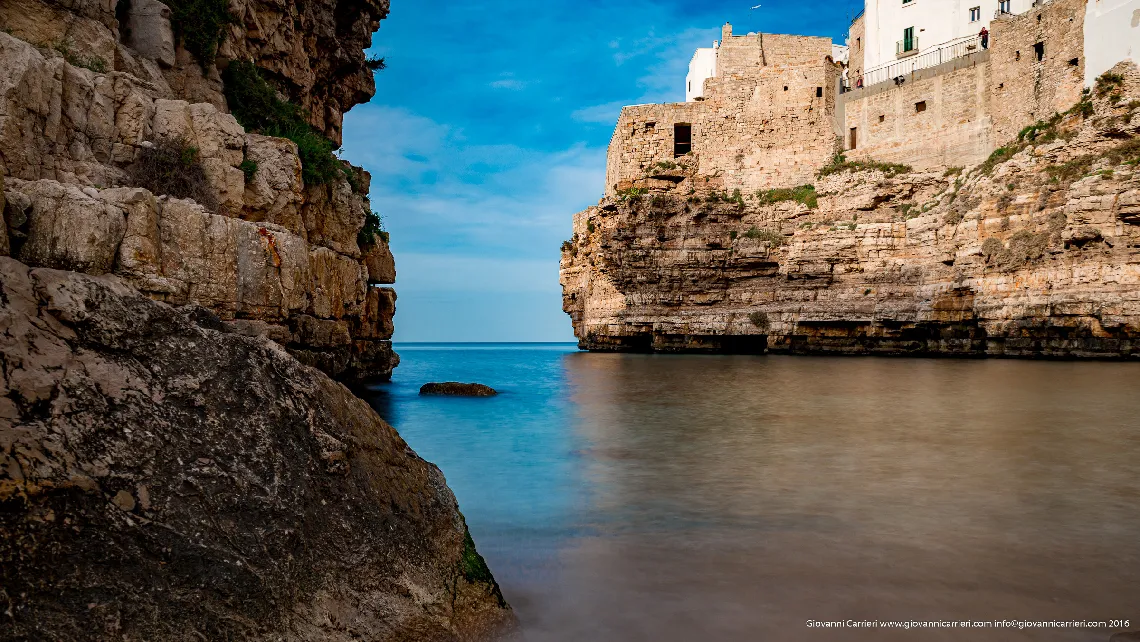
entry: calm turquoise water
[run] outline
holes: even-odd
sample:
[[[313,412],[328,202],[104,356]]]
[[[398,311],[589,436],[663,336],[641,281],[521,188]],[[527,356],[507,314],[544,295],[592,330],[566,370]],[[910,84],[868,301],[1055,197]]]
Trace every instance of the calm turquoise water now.
[[[420,454],[443,469],[480,548],[526,628],[527,638],[536,641],[847,640],[1107,640],[1114,629],[822,630],[807,628],[807,620],[1128,620],[1140,627],[1140,364],[786,357],[613,355],[578,353],[572,345],[403,345],[394,381],[371,390],[373,404]],[[485,382],[503,393],[492,399],[418,397],[421,383],[448,380]]]

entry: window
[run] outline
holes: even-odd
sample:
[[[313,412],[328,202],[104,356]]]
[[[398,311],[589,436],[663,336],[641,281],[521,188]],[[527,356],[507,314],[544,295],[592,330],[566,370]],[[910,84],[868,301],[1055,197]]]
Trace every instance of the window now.
[[[914,26],[904,29],[904,32],[901,51],[906,52],[913,51],[915,48]]]
[[[817,87],[816,90],[816,97],[818,98],[822,98],[823,96],[823,88],[821,87]]]
[[[880,115],[879,118],[879,123],[884,123],[885,121],[885,115]]]
[[[849,134],[849,149],[854,150],[857,146],[857,128],[851,127]]]
[[[1034,49],[1035,59],[1038,61],[1042,61],[1044,57],[1044,42],[1039,42],[1034,45]]]
[[[861,45],[861,37],[857,37],[856,40],[856,50],[860,49]]]
[[[688,82],[687,89],[687,91],[691,92],[692,91],[691,82]]]
[[[1011,13],[1011,0],[1000,0],[999,7],[1000,13],[1005,14]]]
[[[981,18],[981,7],[975,7],[970,9],[970,22],[978,22]]]
[[[692,128],[691,124],[685,123],[679,123],[674,125],[674,157],[679,157],[689,153],[692,148]]]
[[[926,101],[920,101],[915,104],[915,109],[916,113],[921,113],[926,111],[927,105]]]
[[[904,5],[913,2],[913,0],[902,0],[902,4]]]

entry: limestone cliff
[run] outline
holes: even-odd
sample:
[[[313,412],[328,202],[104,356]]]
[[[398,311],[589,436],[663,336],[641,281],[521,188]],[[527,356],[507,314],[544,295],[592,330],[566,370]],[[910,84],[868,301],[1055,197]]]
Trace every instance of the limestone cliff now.
[[[440,470],[420,458],[362,401],[318,371],[300,364],[268,338],[242,336],[201,306],[171,307],[145,298],[119,278],[28,267],[7,257],[0,261],[0,529],[0,639],[79,640],[483,640],[512,623],[511,613],[472,542]]]
[[[398,361],[391,348],[396,292],[393,255],[368,199],[370,175],[335,156],[343,112],[373,95],[372,68],[363,54],[388,7],[387,0],[12,0],[0,0],[0,449],[0,640],[484,640],[514,625],[514,617],[478,552],[440,471],[420,458],[362,401],[333,379],[388,378]]]
[[[813,187],[729,195],[719,189],[718,178],[697,175],[690,161],[657,164],[648,175],[574,217],[574,237],[564,245],[561,270],[565,306],[583,348],[600,350],[933,354],[1070,357],[1128,357],[1140,354],[1140,73],[1134,64],[1121,64],[1070,113],[1035,125],[979,166],[912,173],[906,167],[839,162],[823,170]]]
[[[387,378],[398,361],[390,344],[395,292],[372,285],[394,283],[395,271],[384,233],[361,234],[373,220],[368,199],[369,175],[332,156],[343,113],[375,92],[364,52],[388,5],[374,0],[219,3],[215,0],[182,0],[169,7],[153,0],[5,0],[0,6],[0,171],[6,175],[8,253],[29,265],[120,275],[151,297],[174,304],[195,303],[209,308],[243,332],[267,336],[285,345],[300,359],[342,379]],[[227,102],[235,93],[274,103],[261,109],[293,109],[302,121],[259,127],[294,140],[248,132],[230,112],[249,113],[251,106]],[[251,61],[257,64],[253,87],[225,86],[223,69]],[[308,122],[313,132],[294,133]]]

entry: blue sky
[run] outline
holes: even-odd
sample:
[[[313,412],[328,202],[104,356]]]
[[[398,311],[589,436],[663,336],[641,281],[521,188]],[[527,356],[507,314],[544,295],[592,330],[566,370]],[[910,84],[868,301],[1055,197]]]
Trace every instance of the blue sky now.
[[[355,107],[345,118],[344,157],[372,172],[372,207],[383,216],[398,266],[396,341],[573,341],[570,319],[562,312],[558,280],[559,244],[570,236],[572,214],[598,201],[604,188],[605,151],[621,105],[684,100],[684,77],[694,48],[710,46],[726,19],[738,34],[754,31],[830,36],[839,43],[862,0],[817,1],[785,0],[697,1],[491,0],[461,3],[426,0],[392,0],[392,12],[375,36],[371,53],[386,57],[388,69],[377,73],[377,94],[369,104]]]

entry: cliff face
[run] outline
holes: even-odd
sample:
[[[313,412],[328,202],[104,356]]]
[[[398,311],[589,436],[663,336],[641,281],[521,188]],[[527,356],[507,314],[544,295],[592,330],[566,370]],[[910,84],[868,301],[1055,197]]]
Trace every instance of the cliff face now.
[[[191,302],[206,306],[244,332],[267,336],[285,345],[305,362],[345,379],[388,377],[398,361],[390,346],[395,292],[372,285],[394,283],[395,271],[385,234],[360,237],[370,214],[368,173],[332,158],[327,149],[308,149],[322,135],[339,142],[341,114],[375,92],[363,51],[388,8],[386,2],[241,2],[222,7],[218,32],[205,33],[213,55],[202,59],[202,32],[191,32],[192,21],[178,18],[180,8],[208,23],[207,0],[187,0],[170,8],[153,0],[88,1],[8,0],[0,8],[0,168],[7,177],[6,233],[11,240],[7,253],[30,265],[120,275],[153,298],[178,305]],[[252,59],[271,88],[315,128],[312,136],[287,140],[246,131],[227,110],[245,105],[227,105],[221,68]],[[318,182],[310,178],[316,160],[327,166]],[[151,165],[172,152],[173,164]]]
[[[480,640],[513,623],[511,613],[470,539],[455,500],[438,468],[419,458],[362,400],[314,369],[303,366],[271,340],[238,334],[206,309],[194,305],[176,309],[147,299],[119,279],[29,267],[0,257],[0,342],[4,366],[0,376],[0,608],[5,614],[0,638],[68,640],[112,639],[419,640]]]
[[[343,113],[375,91],[364,51],[389,5],[378,0],[177,0],[168,6],[153,0],[1,0],[0,10],[0,470],[0,639],[482,640],[513,626],[514,618],[473,542],[440,470],[419,458],[368,406],[326,375],[350,380],[388,377],[398,361],[390,343],[395,298],[393,257],[368,201],[370,175],[333,156]]]
[[[717,191],[717,179],[699,176],[684,166],[660,168],[624,192],[574,216],[574,237],[564,245],[561,274],[565,305],[582,348],[600,350],[933,354],[1072,357],[1128,357],[1140,354],[1140,253],[1140,74],[1133,64],[1115,68],[1109,82],[1068,115],[1030,130],[978,167],[916,173],[892,166],[836,166],[809,188],[735,196]]]

